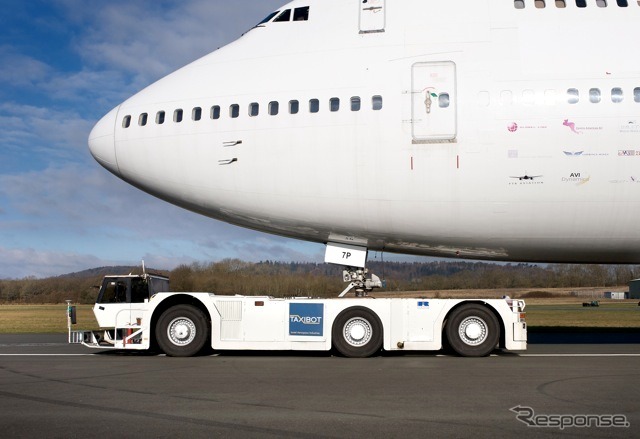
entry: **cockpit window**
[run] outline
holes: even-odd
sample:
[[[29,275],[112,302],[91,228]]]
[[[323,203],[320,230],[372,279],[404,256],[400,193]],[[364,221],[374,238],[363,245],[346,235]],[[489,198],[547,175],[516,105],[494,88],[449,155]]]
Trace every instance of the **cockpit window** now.
[[[276,22],[286,22],[290,21],[291,17],[291,11],[292,10],[288,9],[284,11],[273,21]]]
[[[295,8],[294,12],[293,21],[307,21],[309,16],[309,7],[307,6],[303,7]]]
[[[270,21],[273,17],[277,15],[280,11],[276,11],[274,12],[273,12],[266,17],[260,22],[255,26],[258,26],[264,24]]]

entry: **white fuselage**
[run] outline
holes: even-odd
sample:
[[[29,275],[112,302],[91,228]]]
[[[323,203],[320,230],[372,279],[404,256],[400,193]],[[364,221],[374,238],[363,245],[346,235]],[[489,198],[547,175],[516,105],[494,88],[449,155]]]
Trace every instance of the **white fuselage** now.
[[[134,186],[164,200],[222,221],[258,230],[311,241],[347,243],[392,252],[501,260],[640,263],[640,93],[640,66],[635,47],[640,37],[640,7],[635,0],[622,8],[611,2],[605,9],[588,0],[585,9],[568,0],[564,9],[547,0],[545,9],[525,0],[525,9],[517,9],[513,0],[369,0],[302,0],[283,6],[281,10],[309,7],[308,20],[264,23],[230,44],[169,75],[122,103],[96,125],[89,140],[92,153],[103,166]],[[297,114],[290,107],[291,101],[299,102]],[[142,114],[148,114],[145,126],[139,124]],[[319,111],[311,112],[316,99]]]

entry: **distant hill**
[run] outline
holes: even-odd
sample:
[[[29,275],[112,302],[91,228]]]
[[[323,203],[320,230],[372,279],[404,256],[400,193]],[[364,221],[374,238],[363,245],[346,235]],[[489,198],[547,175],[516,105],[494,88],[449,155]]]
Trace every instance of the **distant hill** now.
[[[98,267],[85,270],[78,272],[70,273],[57,276],[55,278],[64,279],[83,279],[101,277],[108,275],[123,275],[132,273],[137,274],[141,273],[142,269],[141,266],[105,266],[103,267]],[[147,267],[146,269],[147,273],[157,273],[168,274],[170,271],[163,270],[159,270]]]

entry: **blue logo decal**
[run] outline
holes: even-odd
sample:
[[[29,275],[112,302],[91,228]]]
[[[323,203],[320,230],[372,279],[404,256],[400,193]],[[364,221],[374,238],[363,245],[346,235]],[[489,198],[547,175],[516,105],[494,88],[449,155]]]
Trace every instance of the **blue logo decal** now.
[[[323,336],[323,322],[324,308],[323,304],[314,304],[290,303],[289,320],[289,335],[314,336]]]
[[[429,308],[429,301],[418,301],[417,304],[418,308]]]

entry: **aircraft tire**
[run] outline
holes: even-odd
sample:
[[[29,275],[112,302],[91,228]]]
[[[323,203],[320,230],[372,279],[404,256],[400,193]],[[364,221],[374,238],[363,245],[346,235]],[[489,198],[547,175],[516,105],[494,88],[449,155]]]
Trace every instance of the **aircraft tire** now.
[[[497,347],[500,336],[500,326],[494,314],[484,306],[477,304],[465,304],[456,309],[449,315],[445,330],[448,344],[458,355],[466,357],[483,357],[488,355]]]
[[[352,307],[344,310],[338,315],[333,324],[332,331],[332,339],[334,348],[342,355],[346,357],[357,358],[369,357],[380,351],[383,341],[383,334],[382,325],[377,315],[367,308],[363,307]]]
[[[169,356],[180,357],[186,357],[195,355],[203,349],[208,339],[207,328],[207,319],[200,309],[190,305],[177,305],[165,310],[158,320],[155,330],[155,334],[158,345],[165,354]]]

